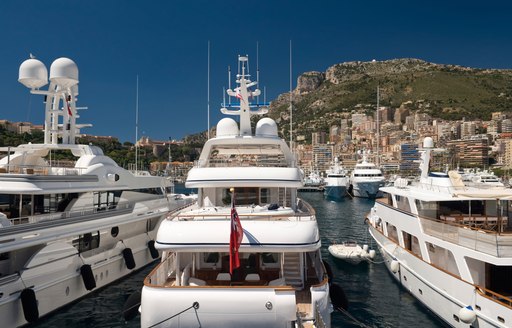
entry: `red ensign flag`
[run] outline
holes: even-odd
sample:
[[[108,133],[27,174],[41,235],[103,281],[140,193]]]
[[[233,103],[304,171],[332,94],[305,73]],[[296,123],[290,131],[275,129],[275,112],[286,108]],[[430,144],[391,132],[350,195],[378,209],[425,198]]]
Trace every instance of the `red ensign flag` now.
[[[233,274],[233,269],[238,268],[240,265],[239,253],[238,250],[242,241],[243,237],[243,229],[238,215],[234,205],[234,201],[232,202],[231,217],[231,221],[230,244],[230,254],[229,252],[230,260],[230,274]]]

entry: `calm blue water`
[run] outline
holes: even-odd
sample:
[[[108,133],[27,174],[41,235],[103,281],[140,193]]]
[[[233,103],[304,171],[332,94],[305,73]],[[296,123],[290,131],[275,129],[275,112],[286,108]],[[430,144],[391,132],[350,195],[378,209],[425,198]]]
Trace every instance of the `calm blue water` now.
[[[338,311],[332,314],[332,327],[360,327],[359,323],[371,327],[409,327],[414,326],[423,328],[444,326],[439,320],[403,289],[396,284],[383,264],[365,263],[353,265],[334,258],[328,253],[327,248],[333,241],[355,240],[362,244],[366,243],[373,249],[373,245],[364,223],[364,217],[373,204],[372,200],[353,198],[346,198],[342,201],[336,202],[324,200],[322,193],[300,193],[300,196],[314,206],[316,210],[322,239],[322,256],[331,266],[334,276],[334,281],[343,288],[349,302],[349,311],[359,324]],[[141,290],[143,280],[154,265],[153,264],[114,284],[97,291],[41,320],[35,327],[139,327],[139,317],[129,322],[125,322],[122,316],[123,305],[128,295]],[[379,262],[381,256],[377,256],[374,262]],[[185,190],[177,188],[177,193]]]

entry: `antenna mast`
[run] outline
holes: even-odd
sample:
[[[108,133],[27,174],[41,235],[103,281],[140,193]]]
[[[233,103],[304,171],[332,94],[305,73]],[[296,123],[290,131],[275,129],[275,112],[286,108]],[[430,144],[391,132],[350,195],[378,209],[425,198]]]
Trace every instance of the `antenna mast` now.
[[[377,127],[376,136],[377,141],[376,146],[376,166],[379,167],[380,165],[379,151],[380,137],[380,117],[379,112],[380,106],[379,102],[380,94],[379,84],[377,87],[377,108],[376,113],[377,117],[376,122]]]
[[[210,41],[208,41],[208,62],[207,67],[208,65],[208,71],[207,76],[208,74],[207,81],[208,79],[207,86],[207,132],[207,136],[209,140],[210,138]]]
[[[135,131],[135,171],[137,174],[138,170],[138,116],[139,96],[139,77],[137,74],[136,79],[136,112]]]
[[[290,146],[290,148],[293,154],[293,143],[292,139],[293,129],[293,105],[292,86],[292,41],[291,39],[289,44],[290,60],[290,87],[290,137],[289,135],[290,141],[289,140]]]

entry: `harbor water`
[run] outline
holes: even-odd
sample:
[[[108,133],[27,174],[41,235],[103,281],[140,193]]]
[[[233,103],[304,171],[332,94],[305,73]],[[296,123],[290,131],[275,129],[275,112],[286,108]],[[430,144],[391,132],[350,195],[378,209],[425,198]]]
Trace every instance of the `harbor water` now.
[[[361,244],[368,244],[370,249],[376,249],[367,230],[364,219],[374,202],[373,200],[347,197],[337,202],[325,200],[321,192],[300,193],[300,197],[312,204],[316,211],[322,242],[322,256],[331,266],[335,282],[343,288],[349,303],[349,315],[335,311],[332,315],[332,327],[409,327],[413,326],[425,328],[432,327],[442,327],[443,323],[438,319],[418,301],[396,283],[388,272],[378,252],[372,263],[365,262],[355,265],[332,257],[326,249],[332,243],[353,240]],[[144,278],[155,265],[154,263],[105,288],[99,290],[61,309],[39,321],[34,327],[49,328],[68,327],[140,327],[139,316],[128,322],[123,319],[122,312],[124,304],[129,295],[141,290]],[[185,190],[177,188],[177,192],[184,192]]]

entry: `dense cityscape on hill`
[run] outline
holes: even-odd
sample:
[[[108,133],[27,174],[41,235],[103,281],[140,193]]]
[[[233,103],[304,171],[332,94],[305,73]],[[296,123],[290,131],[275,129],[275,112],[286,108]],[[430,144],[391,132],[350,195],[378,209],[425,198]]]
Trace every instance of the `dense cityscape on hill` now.
[[[296,87],[291,94],[285,92],[272,102],[269,114],[279,125],[281,137],[288,140],[290,136],[290,122],[293,128],[292,139],[299,164],[307,174],[312,171],[325,171],[337,156],[347,168],[351,168],[359,158],[358,152],[365,151],[387,171],[404,174],[413,173],[417,166],[417,150],[424,137],[433,137],[437,147],[443,147],[448,150],[436,158],[435,164],[440,171],[449,168],[495,168],[508,170],[512,164],[512,70],[477,69],[452,65],[435,64],[415,59],[398,59],[385,61],[350,62],[333,65],[324,72],[308,72],[299,76]],[[156,173],[172,169],[175,176],[183,178],[197,156],[206,138],[206,131],[179,140],[155,141],[144,135],[138,142],[140,164]],[[23,142],[42,142],[42,127],[26,122],[15,123],[0,120],[0,146],[14,146]],[[121,166],[128,167],[135,162],[135,148],[133,143],[127,142],[122,143],[115,137],[84,136],[79,141],[98,145]],[[292,123],[290,121],[290,97],[293,105]]]

